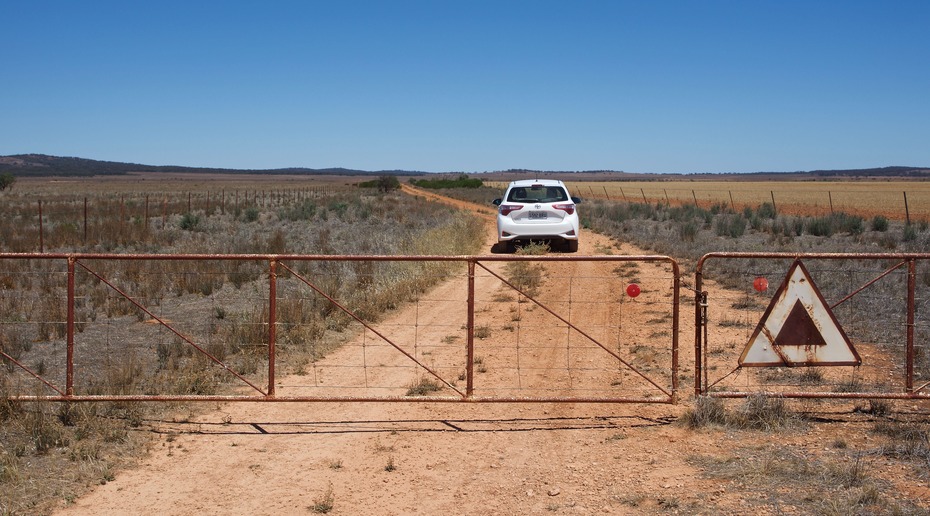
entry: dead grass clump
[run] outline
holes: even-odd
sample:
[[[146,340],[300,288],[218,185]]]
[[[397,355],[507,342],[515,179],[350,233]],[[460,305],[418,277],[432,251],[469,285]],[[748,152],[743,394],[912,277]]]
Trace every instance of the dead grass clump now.
[[[724,426],[727,424],[727,413],[722,399],[705,396],[701,396],[695,399],[694,408],[686,411],[679,421],[688,428],[694,429],[713,425]]]
[[[437,392],[441,389],[441,385],[435,379],[427,377],[421,377],[421,378],[409,386],[405,396],[425,396],[433,392]]]
[[[920,476],[926,479],[930,465],[930,430],[926,425],[910,422],[905,423],[884,421],[876,424],[873,431],[888,438],[889,442],[882,446],[881,453],[886,456],[915,461]]]
[[[788,409],[784,399],[770,396],[763,393],[759,393],[750,396],[743,401],[742,405],[731,411],[727,410],[722,400],[718,398],[704,397],[697,398],[694,409],[687,411],[680,421],[683,425],[691,429],[714,425],[735,429],[745,429],[771,431],[791,426],[797,422],[798,418],[792,413]]]
[[[544,266],[540,264],[534,264],[524,261],[508,262],[505,268],[506,277],[509,282],[525,294],[532,297],[537,294],[539,288],[543,283],[543,274],[545,270]]]
[[[900,505],[888,491],[885,482],[869,475],[869,463],[861,453],[850,457],[843,454],[818,456],[779,444],[732,450],[732,455],[691,457],[688,461],[703,468],[705,475],[715,479],[739,482],[747,495],[744,502],[751,506],[770,506],[774,503],[786,513],[802,512],[807,513],[840,514],[909,513],[912,507],[906,499]]]

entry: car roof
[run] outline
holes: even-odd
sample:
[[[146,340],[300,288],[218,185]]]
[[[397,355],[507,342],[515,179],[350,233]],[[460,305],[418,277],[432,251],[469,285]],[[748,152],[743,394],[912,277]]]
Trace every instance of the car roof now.
[[[562,181],[558,180],[546,179],[534,179],[532,180],[522,180],[512,181],[509,186],[509,188],[518,187],[526,187],[534,185],[551,186],[564,186]]]

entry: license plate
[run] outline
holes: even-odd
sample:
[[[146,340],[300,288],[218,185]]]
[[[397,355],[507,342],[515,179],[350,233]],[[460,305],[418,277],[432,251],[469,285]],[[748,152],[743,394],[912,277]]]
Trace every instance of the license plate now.
[[[547,219],[547,212],[543,211],[530,211],[529,213],[529,217],[527,217],[531,220],[540,220]]]

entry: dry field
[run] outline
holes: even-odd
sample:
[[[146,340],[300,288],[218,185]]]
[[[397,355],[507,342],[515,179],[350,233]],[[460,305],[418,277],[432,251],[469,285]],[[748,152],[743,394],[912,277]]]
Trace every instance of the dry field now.
[[[774,203],[780,213],[799,215],[828,215],[833,211],[869,217],[880,215],[897,220],[904,220],[908,212],[912,220],[930,220],[930,182],[904,181],[862,181],[679,181],[657,182],[567,182],[572,192],[584,198],[623,200],[631,202],[668,203],[675,205],[697,203],[700,207],[708,208],[715,204],[724,205],[738,211],[746,207],[757,208],[761,203]],[[504,183],[495,184],[503,189]],[[905,194],[907,203],[905,210]]]

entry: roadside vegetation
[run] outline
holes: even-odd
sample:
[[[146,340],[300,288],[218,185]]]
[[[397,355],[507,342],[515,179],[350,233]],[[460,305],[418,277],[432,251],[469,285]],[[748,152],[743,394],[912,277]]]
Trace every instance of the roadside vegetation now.
[[[443,189],[458,188],[475,189],[483,186],[483,180],[476,178],[470,178],[465,174],[461,174],[454,179],[443,178],[437,179],[411,179],[410,183],[415,186],[430,189]]]
[[[255,199],[221,210],[220,205],[152,219],[147,229],[141,220],[114,216],[120,210],[99,210],[90,223],[95,237],[88,240],[49,237],[45,252],[172,253],[362,255],[456,255],[477,253],[485,237],[484,223],[469,214],[391,190],[381,192],[351,187],[328,189],[317,194],[261,203]],[[61,501],[73,500],[91,486],[111,481],[119,468],[146,450],[146,433],[138,432],[155,413],[166,410],[184,419],[191,409],[177,404],[10,402],[11,395],[45,395],[53,393],[5,357],[0,360],[0,513],[47,513]],[[94,261],[87,266],[131,294],[152,312],[174,320],[184,317],[183,327],[209,354],[260,386],[266,376],[267,312],[268,262],[244,260],[204,262],[201,270],[184,261]],[[74,390],[80,394],[210,394],[227,392],[235,379],[182,339],[153,332],[150,316],[80,268],[76,276],[76,332],[106,346],[78,347],[83,361]],[[59,263],[14,259],[0,261],[0,351],[59,384],[65,336],[64,315],[65,286]],[[371,321],[446,278],[454,266],[446,263],[297,261],[286,264],[358,315]],[[278,361],[281,371],[298,373],[349,338],[351,318],[320,299],[287,270],[278,270]],[[35,203],[24,195],[0,207],[0,250],[6,252],[34,245],[22,229],[25,211]],[[48,236],[78,228],[58,221],[47,225]],[[103,192],[94,201],[108,200]]]

